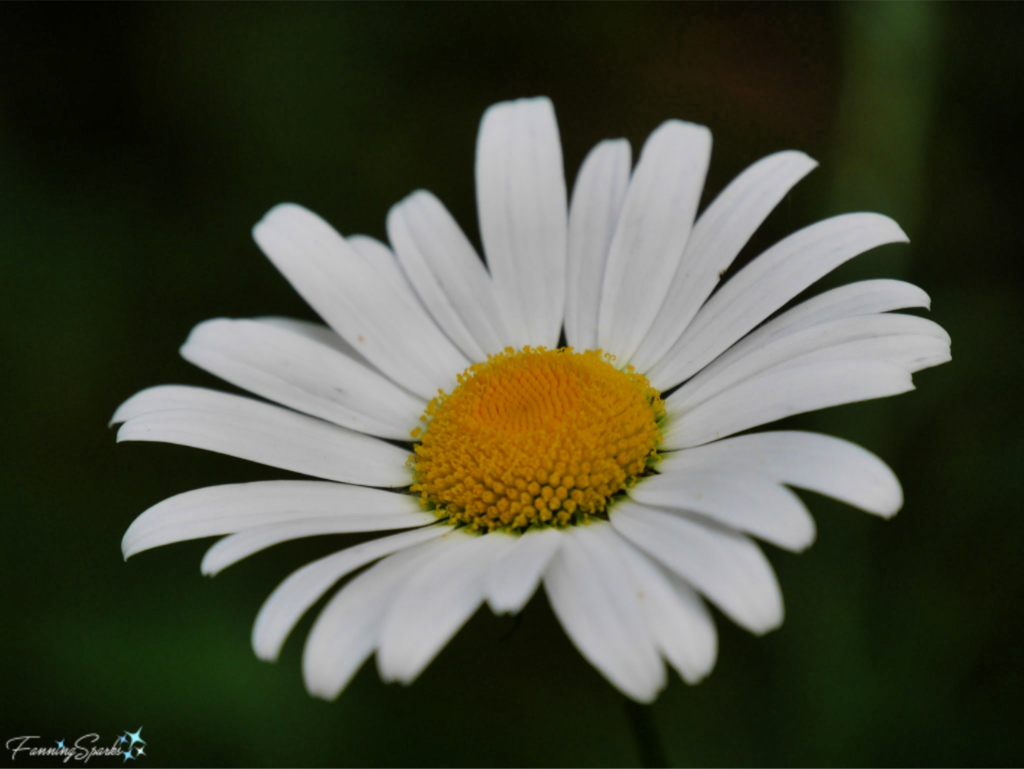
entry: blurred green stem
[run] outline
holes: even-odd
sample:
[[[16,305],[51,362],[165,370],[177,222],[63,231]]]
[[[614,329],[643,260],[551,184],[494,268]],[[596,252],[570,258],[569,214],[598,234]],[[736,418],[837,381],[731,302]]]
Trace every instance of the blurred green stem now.
[[[630,699],[625,699],[625,708],[627,717],[640,760],[640,766],[648,768],[669,766],[656,725],[651,706],[638,703]]]
[[[840,5],[844,22],[844,78],[838,106],[835,144],[830,162],[831,182],[822,213],[828,216],[847,211],[878,211],[896,220],[913,242],[920,234],[921,218],[929,197],[929,171],[940,180],[942,172],[929,169],[926,162],[941,71],[945,10],[941,5],[928,3],[850,3]],[[888,246],[858,257],[838,272],[843,282],[880,278],[909,279],[911,259],[925,256],[916,246]],[[897,404],[885,401],[861,419],[856,436],[849,436],[883,454],[893,446],[894,436],[891,427]]]
[[[835,151],[830,163],[834,180],[827,201],[828,213],[849,210],[878,210],[896,219],[912,238],[916,237],[927,191],[926,158],[938,85],[943,9],[928,3],[856,3],[843,5],[845,74],[838,110]],[[900,251],[898,269],[905,269],[908,255]],[[886,277],[897,277],[893,270]]]

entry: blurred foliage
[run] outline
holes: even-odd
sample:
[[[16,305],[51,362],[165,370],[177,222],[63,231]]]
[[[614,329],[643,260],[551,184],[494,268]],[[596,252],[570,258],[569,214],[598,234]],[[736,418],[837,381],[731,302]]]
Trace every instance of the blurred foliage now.
[[[802,225],[848,210],[878,210],[898,218],[913,244],[879,249],[838,270],[822,286],[868,277],[901,277],[923,286],[954,341],[954,363],[916,376],[920,390],[892,401],[858,404],[793,420],[791,424],[857,439],[890,462],[905,485],[906,508],[889,524],[808,494],[819,524],[818,544],[799,558],[767,547],[786,594],[788,619],[780,631],[755,639],[719,617],[721,652],[716,672],[695,688],[674,679],[652,710],[669,761],[703,765],[938,765],[1021,764],[1023,570],[1021,375],[1022,308],[1020,98],[1024,60],[1021,4],[706,5],[696,4],[52,5],[4,4],[0,9],[0,218],[3,344],[3,737],[37,733],[46,740],[144,726],[149,765],[630,765],[640,760],[623,699],[572,650],[541,596],[516,620],[479,613],[413,687],[384,686],[370,663],[335,704],[306,696],[298,664],[308,616],[275,666],[257,662],[248,648],[249,628],[264,597],[291,570],[352,540],[338,536],[281,545],[207,582],[196,569],[206,541],[172,546],[121,563],[119,537],[137,513],[168,495],[200,486],[284,475],[229,458],[172,446],[116,444],[105,424],[118,402],[142,387],[169,382],[223,386],[176,357],[191,326],[212,316],[313,315],[249,240],[248,229],[274,203],[291,199],[317,210],[344,232],[383,236],[387,208],[420,185],[437,192],[476,240],[472,154],[479,115],[493,101],[548,93],[558,110],[570,180],[588,148],[603,137],[626,136],[637,150],[657,123],[673,116],[708,124],[716,136],[706,198],[752,161],[772,151],[797,147],[824,162],[761,227],[741,262]]]

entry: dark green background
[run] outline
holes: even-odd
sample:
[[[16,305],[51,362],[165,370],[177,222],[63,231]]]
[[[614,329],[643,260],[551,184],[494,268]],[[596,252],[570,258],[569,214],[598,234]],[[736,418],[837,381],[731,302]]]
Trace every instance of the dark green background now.
[[[220,386],[175,352],[194,324],[211,317],[312,313],[251,242],[249,229],[270,206],[285,200],[306,204],[347,232],[383,236],[387,208],[418,186],[443,198],[474,240],[473,153],[478,120],[487,104],[516,96],[548,94],[558,113],[570,180],[588,148],[605,137],[627,136],[635,150],[663,119],[682,118],[710,125],[716,139],[708,196],[753,160],[778,149],[801,148],[823,163],[762,226],[744,258],[816,219],[851,210],[878,210],[900,221],[913,243],[879,249],[840,269],[825,285],[870,277],[899,277],[922,285],[934,298],[931,316],[952,334],[954,363],[918,374],[916,393],[794,419],[791,424],[856,439],[889,461],[904,483],[906,507],[889,523],[807,494],[819,526],[818,544],[799,557],[767,547],[787,598],[786,624],[767,638],[754,638],[718,616],[721,640],[718,668],[697,688],[673,679],[652,710],[670,762],[703,765],[1019,764],[1024,760],[1021,653],[1024,605],[1021,394],[1022,278],[1022,5],[919,4],[841,5],[137,5],[0,7],[0,225],[3,391],[3,645],[0,663],[3,738],[36,733],[46,741],[144,727],[150,765],[630,765],[640,760],[622,697],[573,651],[541,596],[515,621],[481,611],[412,688],[382,685],[371,663],[333,705],[306,696],[298,667],[308,616],[275,666],[255,660],[248,635],[261,601],[292,569],[353,539],[338,537],[280,545],[207,581],[197,571],[207,541],[170,546],[122,563],[119,538],[136,514],[168,495],[201,486],[284,475],[242,461],[174,446],[116,444],[105,423],[122,399],[159,382]]]

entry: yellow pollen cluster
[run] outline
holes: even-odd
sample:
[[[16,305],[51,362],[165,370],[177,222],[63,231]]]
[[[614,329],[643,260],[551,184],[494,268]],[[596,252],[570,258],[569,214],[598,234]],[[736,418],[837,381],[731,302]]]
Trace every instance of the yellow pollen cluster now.
[[[522,530],[534,524],[565,526],[604,512],[610,497],[632,484],[654,459],[661,436],[658,421],[664,414],[664,405],[657,390],[630,366],[620,372],[601,351],[574,352],[572,348],[553,350],[526,347],[517,353],[511,347],[458,375],[459,384],[451,394],[442,393],[429,404],[413,437],[421,439],[410,459],[415,481],[411,490],[420,494],[423,506],[433,506],[439,516],[480,529]]]

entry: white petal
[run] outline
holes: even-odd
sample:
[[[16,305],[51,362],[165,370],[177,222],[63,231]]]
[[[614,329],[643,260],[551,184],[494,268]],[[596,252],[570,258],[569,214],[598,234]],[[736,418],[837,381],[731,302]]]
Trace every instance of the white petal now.
[[[745,244],[769,214],[796,183],[817,166],[817,162],[800,152],[786,151],[771,155],[753,164],[742,173],[709,205],[696,222],[668,291],[666,298],[650,330],[630,362],[641,372],[646,371],[659,361],[681,335]]]
[[[667,571],[623,539],[618,550],[631,577],[652,636],[661,653],[688,684],[696,684],[708,674],[714,666],[717,655],[717,634],[714,622],[704,602],[683,580]]]
[[[598,343],[601,349],[616,356],[618,365],[625,365],[636,351],[652,324],[665,298],[690,234],[705,179],[711,151],[711,134],[705,127],[673,120],[662,124],[645,143],[629,186],[611,245],[604,276],[598,326]]]
[[[415,572],[395,599],[382,626],[377,657],[378,669],[383,680],[411,683],[437,655],[444,646],[480,606],[484,597],[484,579],[489,566],[513,543],[510,537],[475,536],[460,530],[448,535],[443,557],[434,558]]]
[[[270,324],[246,320],[217,319],[202,323],[193,330],[180,352],[185,359],[231,383],[277,403],[354,430],[397,440],[407,440],[426,406],[424,402],[358,362],[310,338]]]
[[[920,334],[894,334],[868,338],[860,338],[809,351],[779,363],[774,369],[810,363],[834,361],[842,359],[873,360],[891,363],[912,373],[951,361],[950,343],[931,334]]]
[[[332,329],[324,324],[280,316],[263,316],[254,318],[252,322],[264,324],[276,328],[291,332],[328,347],[356,361],[366,367],[382,375],[386,376]]]
[[[666,683],[665,670],[646,622],[646,618],[625,566],[618,552],[617,538],[606,523],[597,522],[586,526],[574,527],[566,531],[562,545],[545,574],[544,585],[552,607],[566,633],[583,656],[617,688],[638,702],[651,702]]]
[[[597,326],[606,262],[629,182],[631,150],[628,140],[621,139],[602,141],[586,156],[576,180],[569,211],[568,230],[568,279],[566,303],[565,330],[568,345],[580,350],[598,349]]]
[[[422,306],[413,288],[398,262],[396,257],[389,247],[377,239],[364,235],[352,235],[344,239],[352,249],[354,253],[388,285],[391,291],[407,303],[416,306]]]
[[[539,586],[543,573],[560,546],[563,535],[559,530],[552,528],[530,530],[518,537],[503,555],[489,569],[486,576],[485,594],[492,611],[497,614],[509,613],[516,614],[524,607]],[[507,536],[495,532],[488,536]]]
[[[949,336],[940,326],[926,319],[898,314],[878,314],[834,320],[791,333],[775,336],[759,347],[746,347],[741,354],[726,354],[710,364],[670,396],[668,410],[686,411],[740,383],[773,369],[843,359],[877,360],[897,364],[911,373],[949,360]]]
[[[757,634],[765,633],[781,625],[784,615],[782,596],[775,574],[760,549],[749,538],[732,530],[688,519],[685,515],[661,511],[630,501],[623,501],[615,505],[610,515],[610,521],[617,532],[692,585],[739,625]]]
[[[306,518],[261,526],[236,533],[221,539],[208,550],[200,566],[203,575],[212,576],[258,552],[284,542],[307,537],[334,534],[392,530],[425,526],[436,522],[436,516],[426,512],[411,513],[389,513],[353,514],[341,516]]]
[[[903,309],[930,306],[930,299],[924,291],[914,285],[897,280],[879,279],[845,285],[818,295],[801,303],[758,328],[746,336],[715,360],[715,366],[720,361],[731,360],[780,337],[831,321]]]
[[[272,209],[254,228],[253,236],[264,252],[313,308],[351,345],[387,375],[419,396],[429,399],[435,396],[437,390],[451,388],[457,374],[470,363],[450,342],[415,297],[389,252],[383,251],[371,259],[373,248],[360,240],[362,253],[315,214],[297,205],[283,204]]]
[[[303,675],[309,694],[326,699],[335,699],[376,647],[383,619],[399,592],[419,567],[447,550],[447,539],[452,533],[450,529],[447,534],[390,556],[356,577],[333,597],[321,613],[308,636],[303,655]]]
[[[411,484],[411,473],[405,465],[409,452],[390,444],[304,415],[246,398],[198,388],[175,386],[161,386],[142,391],[124,403],[116,412],[114,421],[127,420],[118,432],[117,441],[158,441],[200,448],[319,478],[359,484],[394,487]]]
[[[276,661],[287,637],[304,614],[315,603],[334,585],[346,575],[375,560],[441,536],[451,529],[442,523],[436,526],[418,529],[362,543],[317,560],[295,571],[277,587],[264,603],[257,616],[252,633],[252,645],[257,657],[266,661]]]
[[[663,391],[690,377],[801,291],[844,262],[868,250],[884,244],[907,241],[906,235],[891,219],[877,214],[859,213],[840,216],[812,225],[784,239],[747,265],[708,300],[662,360],[649,371],[647,376],[656,387]]]
[[[233,410],[237,413],[244,413],[246,399],[220,392],[192,386],[174,385],[159,385],[141,390],[122,403],[116,410],[110,421],[110,425],[122,423],[139,416],[155,412],[176,409],[214,409],[224,411]]]
[[[896,395],[914,389],[909,371],[894,364],[868,360],[838,360],[829,362],[800,365],[769,372],[740,384],[703,402],[690,411],[672,412],[662,443],[665,449],[681,449],[699,445],[792,415],[859,401]]]
[[[628,494],[638,502],[652,506],[697,513],[786,549],[800,551],[812,544],[815,537],[815,525],[803,502],[791,491],[766,477],[731,468],[679,470],[642,479]]]
[[[436,197],[427,191],[417,191],[392,208],[387,219],[388,236],[401,265],[417,293],[438,324],[470,360],[481,361],[489,354],[500,352],[508,343],[497,302],[494,285],[480,257],[448,211]]]
[[[495,104],[483,115],[477,144],[476,167],[477,198],[481,233],[487,260],[505,312],[508,331],[514,345],[557,346],[563,318],[566,288],[567,201],[561,147],[554,110],[550,100],[542,97]]]
[[[182,541],[232,533],[259,526],[316,517],[335,517],[356,514],[420,513],[419,499],[410,495],[357,486],[318,481],[264,481],[209,487],[182,493],[162,501],[140,514],[129,527],[122,540],[122,550],[125,558],[155,547]]]
[[[278,316],[264,316],[251,319],[253,322],[265,324],[291,332],[328,347],[355,361],[416,398],[420,398],[398,383],[377,367],[332,329],[325,324]],[[387,248],[374,239],[363,236],[353,236],[347,239],[359,252],[375,253],[377,248],[382,249],[391,258]],[[373,245],[365,246],[359,244],[365,242]],[[411,292],[411,288],[406,284],[407,289]]]
[[[658,471],[668,475],[680,471],[726,468],[759,473],[773,480],[821,493],[883,517],[892,517],[903,505],[903,494],[899,481],[891,469],[874,454],[850,442],[826,435],[795,431],[776,431],[739,436],[687,450],[665,454],[658,466]]]

